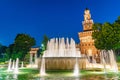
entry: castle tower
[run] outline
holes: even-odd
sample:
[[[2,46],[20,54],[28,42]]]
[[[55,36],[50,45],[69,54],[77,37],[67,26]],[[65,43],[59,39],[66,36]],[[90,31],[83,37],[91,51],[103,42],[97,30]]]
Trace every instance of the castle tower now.
[[[83,32],[79,32],[78,35],[79,35],[80,45],[79,43],[80,49],[82,54],[85,54],[89,56],[95,56],[96,55],[97,56],[99,52],[94,45],[94,40],[92,38],[92,30],[93,20],[91,18],[90,10],[89,9],[85,9],[84,14],[84,21],[82,22],[83,28]]]
[[[86,10],[84,12],[84,21],[82,22],[83,26],[83,30],[85,31],[89,31],[92,30],[93,20],[91,18],[90,10],[86,8]]]

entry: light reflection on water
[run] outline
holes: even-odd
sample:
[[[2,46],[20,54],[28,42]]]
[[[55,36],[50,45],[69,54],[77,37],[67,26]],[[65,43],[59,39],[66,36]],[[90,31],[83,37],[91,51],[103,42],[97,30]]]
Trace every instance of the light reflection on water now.
[[[100,75],[102,74],[99,74],[95,73],[97,74],[80,75],[77,77],[71,75],[69,76],[61,73],[57,74],[59,73],[54,73],[50,74],[49,72],[48,76],[40,76],[42,77],[38,76],[34,76],[38,73],[33,74],[35,73],[21,74],[13,74],[11,73],[7,74],[9,73],[1,74],[1,71],[0,73],[0,80],[120,80],[119,76],[120,76],[119,74],[117,75],[113,73],[114,74],[107,74],[107,78],[104,74]]]
[[[16,73],[15,75],[14,73],[13,78],[17,80],[18,79],[18,75]]]
[[[102,75],[98,75],[92,74],[94,75],[87,75],[76,77],[42,77],[38,79],[41,80],[120,80],[120,76],[119,78],[120,75],[111,74],[113,75],[109,74],[106,75],[108,76]],[[38,80],[37,78],[36,80]]]
[[[84,79],[78,78],[40,78],[39,80],[120,80],[120,78],[116,77],[112,78],[95,78],[97,77],[91,78],[92,77],[88,78],[82,78]],[[35,79],[37,80],[39,79]]]
[[[96,75],[98,76],[90,76],[92,75],[88,76],[76,77],[37,77],[31,78],[27,77],[27,78],[22,77],[22,75],[20,78],[19,75],[15,74],[12,75],[8,75],[4,76],[5,77],[0,76],[0,80],[114,80],[120,80],[118,76],[114,77],[107,77],[106,79],[106,77],[102,75],[103,76]],[[21,79],[21,78],[21,77],[23,78]],[[25,76],[25,75],[24,74],[24,76]]]
[[[79,78],[42,78],[44,77],[40,78],[40,80],[82,80]]]
[[[0,75],[0,80],[18,80],[18,74],[8,74],[6,75]]]

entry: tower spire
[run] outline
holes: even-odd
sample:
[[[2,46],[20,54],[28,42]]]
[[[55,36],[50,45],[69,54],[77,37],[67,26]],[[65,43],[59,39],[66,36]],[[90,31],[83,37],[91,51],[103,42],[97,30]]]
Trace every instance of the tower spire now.
[[[92,29],[93,21],[91,18],[91,16],[90,11],[87,7],[84,12],[84,21],[82,22],[84,31],[89,30],[91,30]]]

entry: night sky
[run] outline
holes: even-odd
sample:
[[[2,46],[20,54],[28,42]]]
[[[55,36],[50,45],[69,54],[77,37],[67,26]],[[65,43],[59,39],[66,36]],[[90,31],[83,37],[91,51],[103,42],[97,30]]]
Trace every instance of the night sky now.
[[[83,16],[85,8],[89,8],[91,13],[92,18],[94,21],[95,22],[101,22],[99,23],[108,22],[114,22],[120,14],[120,0],[0,0],[0,43],[7,46],[13,43],[15,38],[18,33],[24,33],[28,34],[36,39],[37,44],[35,45],[39,46],[43,38],[43,35],[46,34],[49,38],[58,37],[67,37],[71,38],[71,37],[77,42],[75,43],[79,43],[78,34],[78,32],[82,31],[82,26]]]

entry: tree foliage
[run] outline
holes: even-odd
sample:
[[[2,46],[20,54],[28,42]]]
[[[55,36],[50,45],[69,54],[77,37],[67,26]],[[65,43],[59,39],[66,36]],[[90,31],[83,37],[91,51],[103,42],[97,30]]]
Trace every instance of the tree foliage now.
[[[49,40],[48,36],[44,35],[43,38],[42,45],[46,51],[48,40]]]
[[[44,34],[43,39],[40,50],[39,53],[40,51],[40,55],[43,55],[44,51],[47,49],[47,45],[49,38],[45,35]]]
[[[111,23],[106,22],[102,24],[98,23],[95,23],[93,26],[93,32],[92,36],[95,41],[95,44],[96,48],[100,49],[101,51],[103,49],[108,50],[112,49],[117,50],[115,49],[120,49],[120,16],[115,22],[111,24]]]
[[[9,58],[15,59],[16,58],[21,58],[19,59],[23,60],[25,56],[31,47],[35,45],[35,42],[36,44],[34,37],[33,39],[30,35],[24,34],[18,34],[15,39],[13,44],[10,45],[7,50],[7,54],[9,54]]]
[[[7,57],[6,58],[7,54],[6,56],[6,51],[7,47],[1,44],[0,45],[0,61],[5,61]]]
[[[36,45],[35,44],[35,39],[30,36],[26,34],[18,34],[15,39],[15,42],[14,42],[16,50],[21,51],[28,51],[31,47],[32,46]]]
[[[1,44],[0,45],[0,55],[1,55],[6,52],[7,47]]]
[[[15,51],[14,50],[14,44],[10,44],[8,48],[7,47],[6,52],[8,59],[11,58],[13,59],[12,56],[13,55]]]

